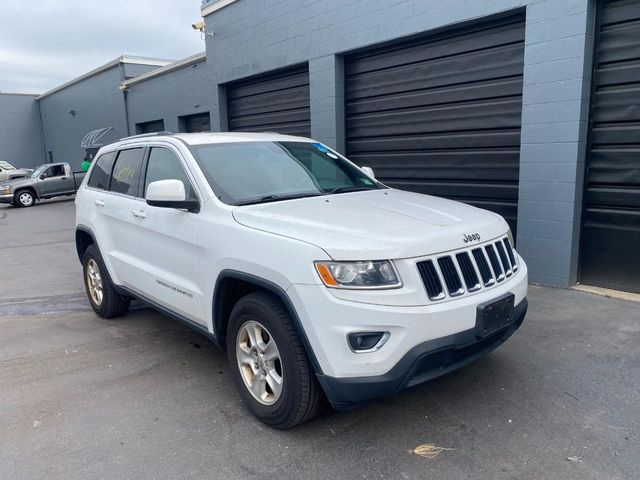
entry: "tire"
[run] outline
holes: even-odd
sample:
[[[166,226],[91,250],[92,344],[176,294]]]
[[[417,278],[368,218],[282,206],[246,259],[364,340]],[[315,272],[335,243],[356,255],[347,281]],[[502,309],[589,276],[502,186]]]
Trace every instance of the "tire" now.
[[[20,208],[27,208],[33,206],[35,203],[35,197],[32,191],[25,189],[19,190],[15,193],[14,198],[14,205]]]
[[[305,350],[290,316],[278,298],[267,292],[254,292],[240,299],[232,309],[227,332],[227,351],[229,366],[236,386],[243,401],[250,411],[262,422],[278,429],[286,429],[291,428],[316,416],[325,404],[324,395],[306,355]],[[250,387],[248,380],[254,370],[266,375],[264,385],[265,394],[259,400],[255,390]],[[265,353],[255,356],[253,346],[247,334],[256,324],[263,328],[261,339],[255,347],[266,344]],[[279,375],[282,380],[279,395],[277,390],[269,387]],[[269,361],[268,353],[274,352],[271,342],[275,342],[276,351],[279,360]],[[249,367],[241,362],[256,358],[256,363]],[[252,358],[246,351],[250,347]]]
[[[129,307],[130,303],[130,299],[119,294],[114,287],[102,258],[97,247],[93,244],[87,248],[83,257],[83,274],[86,292],[91,305],[95,313],[102,318],[113,318],[125,314]]]

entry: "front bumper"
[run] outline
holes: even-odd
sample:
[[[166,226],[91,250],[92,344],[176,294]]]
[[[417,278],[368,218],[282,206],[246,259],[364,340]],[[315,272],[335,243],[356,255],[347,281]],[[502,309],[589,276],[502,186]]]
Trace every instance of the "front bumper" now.
[[[12,194],[1,194],[0,197],[0,203],[13,203],[14,197],[14,195]]]
[[[489,336],[479,339],[474,328],[444,337],[424,342],[412,348],[391,370],[384,374],[370,377],[337,378],[321,374],[316,375],[333,407],[339,409],[344,409],[358,403],[393,395],[404,389],[438,377],[461,367],[491,352],[509,338],[521,325],[526,314],[528,303],[525,297],[515,308],[513,322]]]
[[[524,317],[529,274],[525,262],[520,261],[519,270],[508,279],[490,288],[449,300],[422,305],[386,305],[366,303],[340,298],[322,285],[292,284],[287,293],[299,318],[318,376],[331,402],[338,406],[388,395],[403,388],[453,370],[492,350],[508,338],[518,327]],[[518,313],[507,327],[480,341],[475,339],[477,307],[512,293]],[[380,349],[364,353],[353,353],[346,340],[351,332],[389,332],[389,338]],[[426,365],[431,361],[435,362],[432,370]],[[428,354],[440,354],[428,360]]]

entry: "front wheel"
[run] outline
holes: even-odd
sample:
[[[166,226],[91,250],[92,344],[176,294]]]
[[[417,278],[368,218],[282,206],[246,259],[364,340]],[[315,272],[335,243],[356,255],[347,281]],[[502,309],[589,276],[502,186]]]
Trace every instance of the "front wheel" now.
[[[83,267],[85,288],[91,305],[96,314],[103,318],[111,318],[123,315],[129,308],[130,300],[117,292],[114,285],[111,280],[100,254],[96,246],[92,244],[87,249],[83,258]]]
[[[229,366],[237,388],[242,399],[249,409],[260,421],[279,429],[287,429],[312,418],[321,410],[324,397],[291,318],[279,299],[267,292],[257,292],[248,295],[239,300],[231,312],[227,335],[227,350]]]
[[[33,194],[30,190],[21,190],[16,192],[14,196],[14,204],[19,207],[23,208],[30,207],[35,203],[35,198]]]

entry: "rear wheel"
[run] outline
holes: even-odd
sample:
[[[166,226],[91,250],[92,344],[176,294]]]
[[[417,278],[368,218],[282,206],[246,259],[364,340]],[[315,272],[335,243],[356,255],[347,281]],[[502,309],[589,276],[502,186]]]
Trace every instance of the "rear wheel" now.
[[[98,250],[95,245],[90,245],[86,250],[83,259],[83,263],[84,281],[87,295],[91,305],[96,314],[103,318],[111,318],[123,315],[129,308],[130,300],[117,292],[109,276],[106,268]]]
[[[279,299],[267,292],[257,292],[248,295],[239,300],[231,312],[227,335],[227,349],[229,365],[237,388],[244,402],[252,413],[261,421],[279,429],[288,429],[313,417],[322,409],[324,397],[291,318]]]
[[[35,198],[33,193],[29,190],[20,190],[14,194],[14,204],[18,207],[24,208],[32,206],[35,202]]]

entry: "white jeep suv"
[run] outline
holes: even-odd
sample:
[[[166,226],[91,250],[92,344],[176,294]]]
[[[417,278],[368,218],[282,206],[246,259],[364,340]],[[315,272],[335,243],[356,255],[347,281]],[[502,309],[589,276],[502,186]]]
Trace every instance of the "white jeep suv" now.
[[[508,224],[497,214],[445,199],[388,188],[376,180],[370,168],[360,168],[330,148],[309,139],[276,134],[208,133],[141,135],[102,147],[77,195],[76,249],[83,266],[87,294],[95,313],[106,318],[125,314],[131,299],[138,299],[204,333],[227,351],[230,370],[244,403],[262,422],[285,429],[315,416],[326,399],[338,409],[395,393],[458,368],[498,347],[521,325],[527,309],[527,268],[514,249]]]

